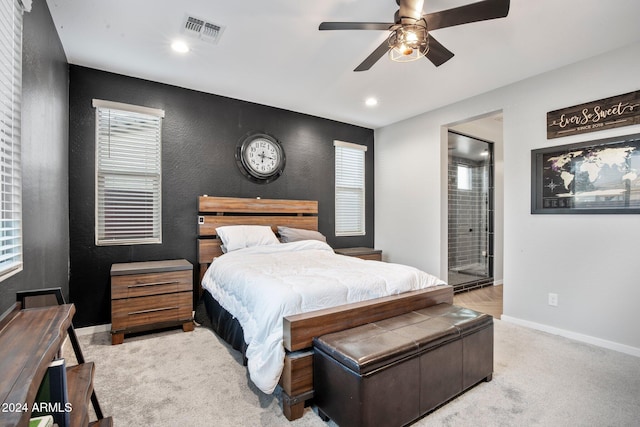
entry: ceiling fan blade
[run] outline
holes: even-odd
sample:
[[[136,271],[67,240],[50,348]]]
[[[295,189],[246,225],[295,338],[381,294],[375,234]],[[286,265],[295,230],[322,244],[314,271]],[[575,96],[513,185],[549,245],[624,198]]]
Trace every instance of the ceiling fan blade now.
[[[362,22],[322,22],[319,27],[319,30],[383,30],[388,31],[395,23]]]
[[[427,27],[429,31],[458,25],[487,20],[506,17],[508,14],[510,6],[510,0],[486,0],[482,1],[450,9],[423,15],[427,22]]]
[[[373,51],[360,65],[353,70],[355,71],[365,71],[371,68],[389,49],[388,41],[385,39],[380,46]]]
[[[418,20],[422,17],[423,13],[423,8],[424,0],[396,0],[400,8],[399,13],[400,18],[406,17],[411,18]]]
[[[437,67],[441,65],[446,62],[454,56],[454,54],[437,41],[432,35],[429,35],[429,49],[425,56]]]

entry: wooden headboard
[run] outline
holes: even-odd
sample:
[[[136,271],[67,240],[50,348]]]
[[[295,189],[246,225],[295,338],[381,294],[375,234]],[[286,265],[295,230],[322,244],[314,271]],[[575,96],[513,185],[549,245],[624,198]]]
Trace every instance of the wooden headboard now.
[[[318,231],[318,202],[309,200],[293,200],[225,197],[214,197],[205,195],[198,198],[198,233],[197,254],[200,267],[200,281],[214,257],[222,255],[220,239],[216,236],[216,228],[220,226],[233,225],[270,225],[276,233],[278,225]]]

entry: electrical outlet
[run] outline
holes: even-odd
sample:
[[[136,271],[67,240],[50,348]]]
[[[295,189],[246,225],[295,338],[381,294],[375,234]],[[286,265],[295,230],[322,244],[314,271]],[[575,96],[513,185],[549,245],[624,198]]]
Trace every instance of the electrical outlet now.
[[[548,296],[548,304],[551,306],[558,306],[558,294],[554,293],[549,293]]]

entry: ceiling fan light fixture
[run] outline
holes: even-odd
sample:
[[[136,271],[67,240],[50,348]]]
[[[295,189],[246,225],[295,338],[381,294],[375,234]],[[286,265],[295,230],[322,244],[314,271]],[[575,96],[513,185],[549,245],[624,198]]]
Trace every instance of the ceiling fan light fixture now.
[[[453,58],[454,54],[427,33],[427,28],[431,31],[482,21],[503,18],[508,15],[510,7],[510,0],[466,0],[474,2],[448,9],[430,13],[423,13],[424,0],[395,0],[400,8],[394,13],[392,23],[384,22],[322,22],[319,26],[319,30],[373,30],[388,31],[388,37],[363,60],[353,71],[358,72],[368,70],[387,53],[391,60],[401,62],[413,61],[423,57],[432,62],[434,66],[438,67]]]
[[[417,60],[425,56],[429,49],[427,26],[425,19],[421,19],[412,24],[401,24],[392,30],[388,38],[389,52],[389,56],[392,61],[399,62],[408,62]]]

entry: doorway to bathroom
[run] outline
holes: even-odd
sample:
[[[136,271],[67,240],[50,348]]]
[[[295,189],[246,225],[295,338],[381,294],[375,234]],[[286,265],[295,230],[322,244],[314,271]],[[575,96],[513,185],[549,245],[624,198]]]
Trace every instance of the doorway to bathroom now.
[[[458,292],[481,287],[493,284],[494,252],[494,150],[493,143],[449,130],[448,135],[448,283],[454,287],[454,292]]]

